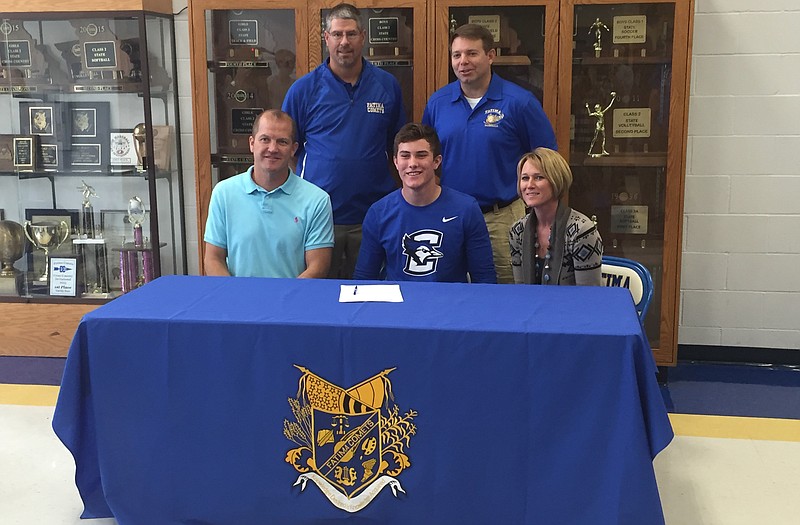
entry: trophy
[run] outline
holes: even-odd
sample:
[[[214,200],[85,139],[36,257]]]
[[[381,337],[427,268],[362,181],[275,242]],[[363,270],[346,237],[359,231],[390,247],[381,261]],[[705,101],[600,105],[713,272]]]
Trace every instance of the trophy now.
[[[135,195],[129,201],[127,210],[128,214],[127,218],[129,223],[133,226],[133,243],[124,243],[120,251],[121,287],[124,294],[154,279],[153,261],[153,254],[148,242],[144,240],[142,224],[146,218],[146,211],[142,199]],[[139,262],[141,258],[142,273],[139,272]]]
[[[43,273],[35,280],[41,283],[48,283],[50,252],[58,248],[66,241],[70,234],[70,226],[63,220],[59,222],[45,221],[33,223],[30,221],[25,221],[24,232],[29,241],[38,249],[43,250],[45,255],[45,268]]]
[[[146,143],[147,133],[147,128],[144,123],[140,123],[135,126],[133,131],[134,145],[138,161],[136,169],[141,172],[146,171],[147,167]]]
[[[2,220],[0,223],[0,266],[0,294],[13,294],[17,295],[20,293],[22,281],[22,273],[13,267],[14,262],[21,258],[24,253],[25,243],[25,239],[23,227],[20,224],[13,221]]]
[[[72,240],[83,262],[83,282],[85,286],[84,296],[107,297],[109,290],[106,256],[107,258],[106,242],[96,227],[94,216],[94,210],[90,199],[98,197],[93,187],[82,181],[82,186],[78,187],[83,196],[83,202],[80,211],[78,237]],[[93,264],[88,263],[92,260]]]
[[[601,41],[602,37],[602,31],[605,30],[606,32],[610,31],[608,27],[599,19],[601,18],[596,18],[595,22],[590,26],[588,34],[591,35],[594,31],[595,39],[593,46],[595,53],[595,57],[599,59],[602,49],[602,45]]]
[[[604,117],[607,110],[611,108],[616,99],[617,93],[613,90],[610,94],[612,98],[608,105],[605,109],[601,109],[600,104],[595,104],[593,112],[590,108],[588,103],[584,103],[590,117],[594,117],[596,119],[594,136],[589,147],[588,154],[591,157],[596,157],[607,156],[610,154],[605,150],[606,138],[604,121]],[[592,153],[599,138],[600,142],[600,153]]]

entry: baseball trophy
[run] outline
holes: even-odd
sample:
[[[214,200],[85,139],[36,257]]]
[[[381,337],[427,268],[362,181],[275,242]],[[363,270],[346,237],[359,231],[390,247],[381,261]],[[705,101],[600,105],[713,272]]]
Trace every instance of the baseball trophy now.
[[[8,220],[2,220],[0,223],[0,294],[20,295],[22,280],[22,272],[14,268],[13,264],[23,256],[25,247],[25,237],[23,228],[19,223]]]
[[[44,272],[35,280],[40,283],[48,283],[50,252],[59,248],[68,238],[70,234],[70,226],[63,220],[59,222],[49,221],[44,221],[33,223],[30,221],[25,221],[24,232],[29,241],[38,249],[43,250],[45,255],[45,267]]]
[[[124,294],[154,279],[153,256],[149,241],[144,238],[142,225],[146,218],[146,211],[142,199],[136,196],[129,199],[127,220],[133,227],[133,242],[124,243],[120,251],[121,287]],[[140,264],[143,271],[139,272]]]

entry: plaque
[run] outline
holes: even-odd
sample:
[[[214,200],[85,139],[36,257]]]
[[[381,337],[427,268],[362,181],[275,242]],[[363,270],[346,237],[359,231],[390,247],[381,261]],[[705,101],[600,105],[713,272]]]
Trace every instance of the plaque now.
[[[83,143],[73,144],[70,153],[70,165],[74,167],[91,167],[96,168],[102,166],[103,149],[101,144]]]
[[[124,91],[123,82],[140,80],[141,73],[138,67],[134,67],[129,54],[131,47],[122,43],[110,29],[105,19],[78,19],[70,22],[74,27],[78,40],[58,46],[69,65],[74,85],[73,90],[77,92],[110,91]]]
[[[651,131],[651,112],[650,108],[622,108],[613,110],[613,138],[649,138]]]
[[[50,83],[49,72],[49,65],[43,53],[30,33],[25,29],[22,21],[10,20],[1,20],[0,25],[0,78],[11,79],[14,86],[18,88],[15,92],[29,92],[36,91],[36,89],[24,89],[29,82]]]
[[[138,163],[135,146],[135,141],[133,131],[118,130],[110,133],[109,137],[110,163],[112,167],[125,169],[134,168]]]
[[[380,10],[380,16],[371,15],[362,26],[367,30],[366,52],[371,62],[380,67],[412,66],[413,34],[412,17],[402,14],[402,9]]]
[[[648,206],[634,205],[611,205],[611,215],[609,229],[611,233],[642,234],[647,234],[648,230]]]
[[[57,170],[61,168],[60,163],[61,158],[59,154],[59,144],[40,144],[39,148],[41,155],[41,167],[46,170],[51,169]]]
[[[111,159],[110,144],[106,141],[110,134],[110,104],[106,102],[73,102],[68,105],[67,119],[69,139],[69,164],[73,167],[99,168],[109,166]]]
[[[269,68],[268,58],[270,53],[264,45],[268,34],[265,21],[258,18],[262,14],[258,11],[218,11],[213,12],[213,24],[215,31],[214,56],[220,67],[250,67]],[[271,48],[275,49],[273,40]]]
[[[0,134],[0,172],[7,172],[14,171],[14,139],[18,135],[6,134]]]
[[[35,157],[43,169],[58,169],[62,168],[59,152],[59,145],[63,144],[68,134],[68,130],[65,124],[65,103],[53,102],[48,103],[40,102],[19,102],[19,109],[21,136],[32,135],[37,137],[36,144],[37,150]]]
[[[15,169],[22,170],[34,170],[38,168],[39,153],[37,136],[29,136],[25,137],[13,137],[13,164]]]
[[[168,171],[170,168],[172,152],[172,126],[160,125],[162,126],[153,126],[152,136],[154,153],[155,164],[158,169]]]
[[[50,257],[50,267],[49,294],[55,296],[77,297],[79,287],[78,280],[78,265],[79,257],[73,256]]]
[[[35,135],[29,135],[25,136],[8,134],[0,134],[0,171],[31,170],[39,169],[41,159],[40,152],[39,137]]]
[[[630,15],[628,16],[615,16],[613,19],[613,33],[612,40],[615,45],[632,44],[645,44],[647,37],[647,17],[644,15]]]

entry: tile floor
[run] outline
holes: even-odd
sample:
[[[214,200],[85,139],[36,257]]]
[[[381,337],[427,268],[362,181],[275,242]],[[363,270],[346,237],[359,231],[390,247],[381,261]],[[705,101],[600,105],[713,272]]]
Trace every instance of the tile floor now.
[[[766,418],[670,414],[677,437],[654,461],[667,524],[673,525],[798,525],[797,499],[800,487],[800,419],[770,419]],[[52,432],[51,421],[58,388],[54,386],[0,384],[0,524],[8,525],[113,525],[114,519],[80,520],[81,502],[73,482],[74,464],[71,457]]]

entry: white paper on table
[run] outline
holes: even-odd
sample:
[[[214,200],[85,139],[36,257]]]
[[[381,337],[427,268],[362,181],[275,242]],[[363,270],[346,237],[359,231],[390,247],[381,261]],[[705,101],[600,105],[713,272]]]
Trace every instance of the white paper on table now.
[[[339,302],[347,303],[354,302],[403,302],[403,297],[400,288],[398,284],[385,284],[381,285],[341,285],[340,290]]]

